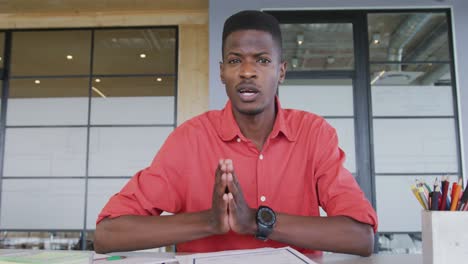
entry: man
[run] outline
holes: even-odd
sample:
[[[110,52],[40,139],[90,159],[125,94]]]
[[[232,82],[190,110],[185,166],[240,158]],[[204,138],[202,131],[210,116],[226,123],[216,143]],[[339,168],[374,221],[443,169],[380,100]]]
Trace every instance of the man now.
[[[343,168],[344,154],[339,148],[335,130],[319,116],[301,111],[282,109],[276,96],[278,85],[285,79],[286,63],[282,59],[281,35],[278,22],[270,15],[257,11],[244,11],[231,16],[225,23],[223,33],[222,61],[220,65],[221,79],[225,85],[229,101],[222,111],[210,111],[183,124],[170,135],[149,167],[137,173],[121,191],[112,197],[99,216],[95,237],[95,251],[103,252],[144,249],[176,244],[179,252],[200,252],[247,248],[292,246],[302,252],[320,254],[320,250],[348,253],[369,256],[373,249],[373,239],[377,226],[376,214],[349,172]],[[328,217],[319,217],[319,205],[328,213]],[[162,211],[173,212],[172,216],[158,216]]]

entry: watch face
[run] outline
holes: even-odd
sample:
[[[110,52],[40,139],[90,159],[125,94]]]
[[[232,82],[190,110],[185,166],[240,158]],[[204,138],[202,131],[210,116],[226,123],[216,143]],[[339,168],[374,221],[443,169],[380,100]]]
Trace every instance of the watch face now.
[[[266,210],[263,210],[259,213],[261,213],[261,216],[260,216],[262,219],[262,221],[267,222],[271,222],[273,219],[272,214]]]
[[[263,207],[265,208],[260,208],[258,213],[258,217],[261,223],[265,225],[272,225],[275,223],[276,219],[276,218],[273,211],[271,209],[267,208]]]

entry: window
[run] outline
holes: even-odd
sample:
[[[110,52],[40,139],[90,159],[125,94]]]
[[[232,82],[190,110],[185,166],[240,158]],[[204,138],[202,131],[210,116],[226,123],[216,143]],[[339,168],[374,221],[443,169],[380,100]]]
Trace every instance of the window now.
[[[461,175],[458,133],[458,119],[456,113],[455,88],[452,82],[452,73],[453,63],[451,54],[449,18],[445,12],[423,11],[417,12],[368,13],[369,48],[372,101],[372,121],[373,125],[376,203],[379,219],[382,244],[381,249],[392,251],[420,251],[421,207],[414,198],[409,190],[410,186],[415,184],[416,179],[424,181],[432,186],[436,177],[440,179],[442,175],[450,175],[452,183]]]
[[[339,145],[347,154],[345,167],[352,172],[361,187],[375,207],[379,217],[379,250],[391,252],[421,252],[421,208],[412,195],[410,188],[416,178],[424,180],[431,186],[436,178],[449,174],[454,182],[461,174],[461,166],[459,132],[453,64],[449,10],[435,10],[381,11],[270,11],[280,22],[283,35],[284,59],[288,62],[289,68],[284,84],[280,87],[278,93],[284,107],[301,109],[321,115],[336,128],[340,140]]]
[[[5,141],[3,157],[0,228],[14,240],[4,241],[4,246],[20,246],[16,242],[38,230],[51,231],[52,237],[60,237],[60,230],[74,233],[65,235],[73,245],[61,245],[56,248],[82,248],[88,234],[91,238],[99,211],[113,194],[119,191],[132,175],[149,164],[168,135],[176,127],[177,55],[177,27],[172,27],[146,28],[11,31],[11,37],[5,39],[11,44],[11,50],[6,50],[11,56],[11,61],[4,64],[10,74],[5,89],[8,93],[5,128]],[[36,236],[36,240],[28,244],[32,247],[54,248],[47,238],[49,233],[45,232]]]

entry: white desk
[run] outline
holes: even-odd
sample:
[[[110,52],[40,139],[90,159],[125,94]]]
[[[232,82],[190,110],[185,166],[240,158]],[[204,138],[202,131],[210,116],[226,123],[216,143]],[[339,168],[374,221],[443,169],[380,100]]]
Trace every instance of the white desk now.
[[[316,257],[309,257],[314,261],[321,264],[422,264],[422,254],[403,254],[399,255],[379,254],[375,254],[370,257],[362,257],[350,255],[340,254],[328,254],[318,258]]]
[[[422,258],[422,254],[400,254],[396,255],[386,254],[375,254],[369,257],[363,257],[351,255],[343,254],[326,254],[320,257],[312,256],[307,256],[312,260],[320,264],[423,264]],[[162,256],[167,256],[172,253],[134,252],[129,252],[127,253],[117,253],[114,255],[125,255],[129,257],[129,260],[133,256],[157,256],[158,254]],[[240,259],[239,263],[243,263]]]
[[[422,264],[422,254],[389,255],[387,254],[377,254],[370,257],[364,257],[342,254],[327,254],[321,257],[309,256],[312,260],[320,264],[396,264]],[[121,253],[109,254],[110,255],[114,255],[127,256],[129,261],[133,258],[137,259],[143,257],[153,258],[162,257],[166,258],[175,255],[172,253],[144,252],[119,252]],[[11,255],[9,254],[22,252],[31,253],[49,252],[54,253],[61,252],[66,254],[67,251],[52,251],[30,250],[16,250],[0,249],[0,256]],[[84,254],[89,254],[89,260],[83,261],[83,264],[92,263],[92,258],[93,252],[71,251],[76,253],[80,252]],[[240,258],[239,263],[243,263]],[[115,263],[119,263],[116,260]]]

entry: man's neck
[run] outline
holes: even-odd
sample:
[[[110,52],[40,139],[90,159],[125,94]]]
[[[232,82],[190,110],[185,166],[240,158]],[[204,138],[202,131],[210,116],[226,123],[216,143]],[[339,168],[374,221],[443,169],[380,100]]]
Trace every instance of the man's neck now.
[[[261,151],[265,142],[267,138],[270,134],[273,128],[275,121],[277,111],[275,106],[275,108],[268,111],[266,110],[260,114],[254,115],[248,115],[242,114],[238,112],[233,112],[234,117],[243,135],[254,143],[259,151]]]

